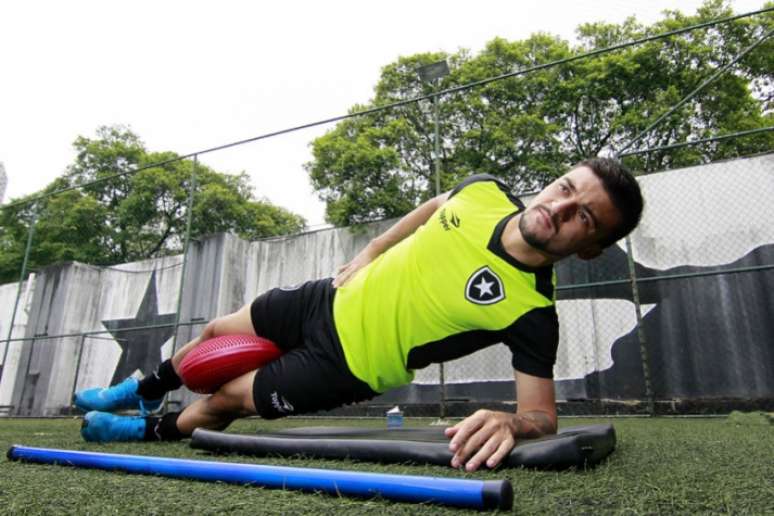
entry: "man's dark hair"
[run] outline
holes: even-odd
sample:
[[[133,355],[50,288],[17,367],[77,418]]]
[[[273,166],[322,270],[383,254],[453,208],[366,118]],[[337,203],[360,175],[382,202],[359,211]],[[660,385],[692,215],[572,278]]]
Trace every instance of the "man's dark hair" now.
[[[595,157],[580,162],[577,167],[584,166],[589,167],[602,182],[605,190],[621,217],[621,222],[612,230],[611,234],[599,242],[602,247],[608,247],[631,232],[640,221],[644,203],[638,182],[626,167],[617,160],[611,158]]]

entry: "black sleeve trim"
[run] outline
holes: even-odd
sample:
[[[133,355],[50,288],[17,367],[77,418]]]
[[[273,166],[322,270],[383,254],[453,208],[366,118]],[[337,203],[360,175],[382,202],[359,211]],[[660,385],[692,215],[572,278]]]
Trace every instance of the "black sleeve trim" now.
[[[481,330],[473,330],[448,336],[438,341],[430,342],[414,348],[408,352],[406,369],[421,369],[433,363],[438,363],[452,360],[469,355],[479,350],[494,344],[500,342],[500,336],[497,331]]]
[[[467,178],[457,185],[450,193],[449,199],[453,197],[463,189],[471,184],[478,182],[487,181],[495,182],[500,190],[508,196],[513,201],[517,198],[512,195],[508,187],[499,179],[489,174],[476,174]]]
[[[537,308],[525,314],[503,331],[503,341],[511,350],[513,354],[512,364],[515,370],[528,374],[544,378],[553,378],[553,367],[555,363],[559,339],[559,331],[558,318],[554,304],[546,307]]]
[[[548,299],[553,300],[554,295],[553,272],[553,266],[548,266],[539,269],[535,274],[536,276],[536,290]]]

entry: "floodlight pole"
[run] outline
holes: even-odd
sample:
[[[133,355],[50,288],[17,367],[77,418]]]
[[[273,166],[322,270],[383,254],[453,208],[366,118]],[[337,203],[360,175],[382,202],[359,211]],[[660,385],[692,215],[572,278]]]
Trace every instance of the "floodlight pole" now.
[[[435,195],[437,196],[441,194],[440,178],[440,145],[439,122],[439,106],[438,97],[434,96],[432,99],[434,114],[434,157],[435,179]]]
[[[439,117],[439,96],[436,92],[431,98],[433,108],[434,128],[433,158],[435,182],[435,197],[441,195],[440,170],[440,140]],[[438,81],[449,74],[449,69],[446,60],[444,60],[423,66],[418,69],[418,73],[422,81],[431,85],[435,88]],[[444,363],[440,361],[439,366],[440,402],[440,412],[439,416],[441,420],[446,419],[446,399],[445,370]]]
[[[440,144],[438,95],[432,97],[432,101],[434,114],[434,157],[435,179],[435,196],[441,195],[440,177]],[[446,419],[446,403],[447,393],[445,383],[445,367],[444,362],[439,362],[439,368],[440,400],[440,411],[439,418],[442,420]]]

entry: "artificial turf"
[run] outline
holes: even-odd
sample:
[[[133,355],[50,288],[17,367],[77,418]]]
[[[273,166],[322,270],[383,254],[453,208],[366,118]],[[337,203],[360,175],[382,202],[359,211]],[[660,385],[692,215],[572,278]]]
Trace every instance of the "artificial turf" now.
[[[552,472],[517,469],[467,473],[439,466],[385,465],[347,461],[236,457],[217,457],[189,447],[187,443],[141,443],[87,444],[80,439],[78,419],[0,419],[0,449],[6,451],[11,444],[94,451],[323,468],[483,479],[510,479],[514,489],[514,514],[692,514],[701,513],[774,514],[774,427],[764,418],[735,417],[706,419],[682,418],[562,419],[560,427],[613,421],[618,435],[617,450],[603,463],[593,470]],[[397,503],[379,499],[365,500],[315,494],[62,467],[3,461],[0,465],[0,512],[4,514],[179,514],[434,514],[469,512],[461,509],[421,504]],[[273,422],[251,419],[235,423],[229,431],[249,433],[258,429],[275,430],[282,427],[319,425],[382,426],[385,420],[309,420],[295,419]],[[426,426],[431,420],[407,419],[407,426]]]

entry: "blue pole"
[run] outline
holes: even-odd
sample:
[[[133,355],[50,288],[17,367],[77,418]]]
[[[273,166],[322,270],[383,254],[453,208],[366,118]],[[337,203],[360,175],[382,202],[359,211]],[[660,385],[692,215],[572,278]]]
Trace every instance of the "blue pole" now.
[[[30,447],[14,445],[7,452],[8,459],[47,464],[56,464],[77,467],[122,471],[132,473],[241,484],[248,484],[262,487],[309,491],[321,491],[335,495],[342,495],[371,498],[377,495],[389,500],[424,503],[428,502],[480,509],[512,509],[512,487],[508,480],[487,481],[433,477],[291,467],[178,459],[159,457],[89,452]]]

